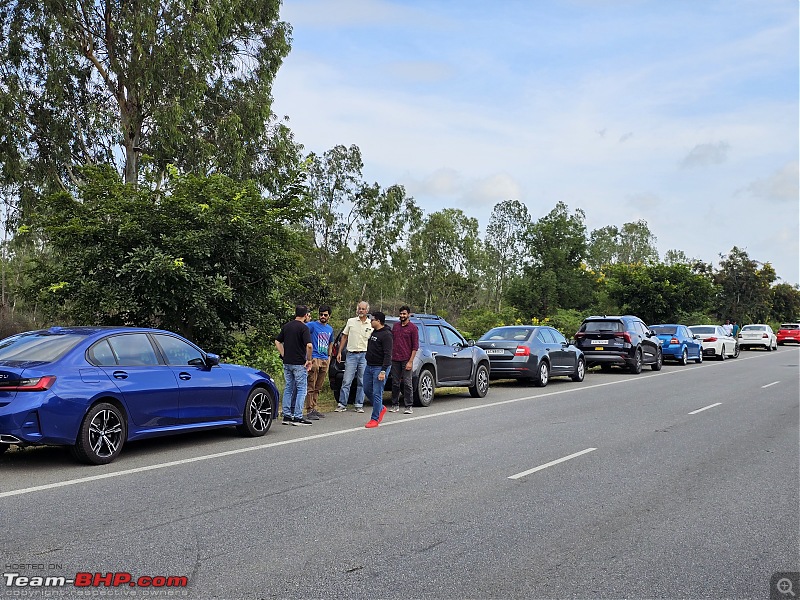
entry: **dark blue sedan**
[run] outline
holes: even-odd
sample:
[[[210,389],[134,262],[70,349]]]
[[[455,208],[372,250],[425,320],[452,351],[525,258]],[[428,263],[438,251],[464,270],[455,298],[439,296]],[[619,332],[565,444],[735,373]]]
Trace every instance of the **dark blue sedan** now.
[[[661,324],[659,325],[652,325],[651,329],[655,332],[662,343],[662,355],[664,360],[670,359],[678,361],[681,365],[686,365],[690,359],[698,363],[702,363],[703,359],[703,351],[702,342],[699,337],[694,335],[686,326],[677,324]]]
[[[277,410],[278,390],[268,374],[245,366],[221,364],[217,355],[207,353],[185,339],[168,331],[141,328],[56,327],[49,329],[22,333],[0,340],[0,454],[11,445],[69,445],[77,459],[90,464],[107,464],[117,457],[126,441],[216,427],[236,426],[246,436],[262,436],[269,430]]]
[[[558,330],[548,326],[530,326],[498,326],[484,334],[475,344],[484,349],[490,360],[490,379],[512,378],[532,382],[537,386],[542,387],[546,386],[550,378],[556,376],[569,376],[573,381],[580,382],[584,380],[586,364],[583,352],[568,342]]]

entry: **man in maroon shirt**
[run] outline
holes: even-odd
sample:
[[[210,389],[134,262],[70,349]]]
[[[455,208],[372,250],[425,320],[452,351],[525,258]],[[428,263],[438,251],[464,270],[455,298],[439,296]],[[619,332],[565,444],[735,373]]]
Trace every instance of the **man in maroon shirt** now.
[[[410,308],[404,304],[399,311],[399,323],[392,328],[393,340],[392,362],[391,366],[392,388],[392,412],[399,412],[399,397],[402,384],[405,408],[404,414],[412,414],[413,394],[413,365],[415,356],[419,348],[419,336],[417,326],[410,322]]]

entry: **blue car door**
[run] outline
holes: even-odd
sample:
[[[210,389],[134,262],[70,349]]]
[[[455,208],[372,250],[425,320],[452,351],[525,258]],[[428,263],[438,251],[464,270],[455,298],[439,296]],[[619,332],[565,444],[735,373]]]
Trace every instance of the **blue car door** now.
[[[161,349],[168,366],[176,377],[180,391],[179,422],[184,424],[201,423],[229,420],[235,416],[233,401],[232,381],[228,372],[218,366],[207,368],[204,356],[199,349],[178,337],[160,333],[152,335]]]
[[[144,333],[114,334],[91,346],[88,359],[102,369],[117,386],[123,397],[129,417],[136,426],[143,428],[155,428],[171,426],[177,424],[179,408],[179,388],[175,376],[170,368],[160,363],[148,336]]]

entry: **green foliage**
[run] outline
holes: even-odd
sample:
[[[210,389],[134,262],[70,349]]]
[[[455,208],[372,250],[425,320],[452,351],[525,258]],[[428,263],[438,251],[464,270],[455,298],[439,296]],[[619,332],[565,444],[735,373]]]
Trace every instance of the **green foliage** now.
[[[290,287],[302,252],[302,238],[286,224],[300,221],[302,214],[295,203],[286,208],[274,208],[261,197],[253,184],[239,184],[221,175],[208,177],[176,176],[163,195],[125,185],[109,167],[86,168],[79,200],[64,192],[50,196],[44,209],[31,221],[45,243],[32,272],[28,294],[37,298],[46,313],[86,324],[155,326],[177,331],[205,346],[224,345],[233,331],[276,331],[287,303],[282,294],[288,283]]]
[[[646,221],[640,220],[635,222],[625,223],[620,230],[615,226],[605,226],[592,232],[588,245],[587,262],[591,268],[598,270],[608,265],[621,264],[639,264],[652,265],[658,261],[658,253],[656,247],[656,237],[652,234]],[[681,257],[672,251],[668,264],[678,261]]]
[[[800,320],[800,288],[784,283],[780,283],[771,288],[771,317],[776,321],[781,322],[796,321]]]
[[[607,288],[609,297],[616,302],[622,313],[636,314],[647,323],[684,322],[687,316],[706,311],[713,296],[713,286],[706,277],[693,273],[687,265],[679,264],[670,266],[662,264],[650,265],[626,265],[620,264],[607,267],[605,271],[607,278]]]
[[[249,366],[263,371],[271,375],[275,381],[283,385],[283,364],[279,354],[272,341],[271,336],[267,336],[255,334],[241,334],[235,336],[230,344],[220,353],[221,359],[224,362]]]
[[[588,315],[583,311],[563,309],[557,309],[549,319],[548,324],[562,332],[568,339],[573,337],[576,332],[578,331],[583,320]]]
[[[777,277],[775,271],[769,263],[760,263],[749,258],[747,252],[734,246],[727,255],[721,255],[720,268],[714,275],[714,281],[718,288],[716,307],[720,319],[734,319],[741,323],[765,323],[772,311],[772,296],[771,286]]]
[[[462,312],[456,324],[460,332],[468,339],[477,339],[491,329],[498,326],[519,324],[523,322],[519,313],[514,309],[510,307],[506,307],[499,311],[491,309],[476,309],[466,310]]]

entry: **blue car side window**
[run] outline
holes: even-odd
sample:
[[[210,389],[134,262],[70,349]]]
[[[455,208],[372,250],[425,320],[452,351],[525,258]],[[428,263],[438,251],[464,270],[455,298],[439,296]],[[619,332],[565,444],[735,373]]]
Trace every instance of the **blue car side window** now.
[[[159,364],[154,350],[146,334],[123,334],[108,338],[108,341],[117,357],[119,366],[156,366]]]
[[[158,334],[154,334],[154,337],[164,353],[167,363],[172,366],[186,366],[192,364],[204,364],[203,356],[200,351],[187,343],[177,338],[170,336]]]
[[[88,352],[88,359],[91,364],[98,366],[116,366],[117,364],[116,358],[107,340],[103,340],[93,345]]]

